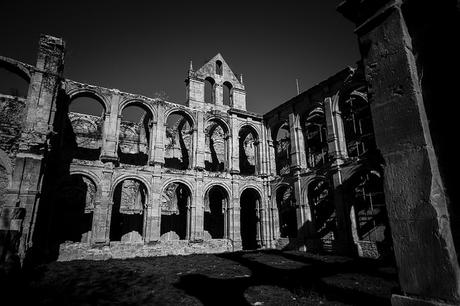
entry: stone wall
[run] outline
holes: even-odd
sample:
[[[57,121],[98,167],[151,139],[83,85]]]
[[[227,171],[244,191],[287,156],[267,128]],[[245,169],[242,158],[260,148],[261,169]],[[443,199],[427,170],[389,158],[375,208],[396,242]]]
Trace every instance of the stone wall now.
[[[111,242],[110,245],[100,246],[92,246],[87,243],[67,243],[61,245],[59,255],[58,261],[81,260],[94,260],[119,259],[141,257],[176,255],[203,254],[230,252],[234,250],[231,241],[226,239],[198,241],[183,241],[179,240],[173,241],[164,241],[148,244],[139,243],[137,244]]]

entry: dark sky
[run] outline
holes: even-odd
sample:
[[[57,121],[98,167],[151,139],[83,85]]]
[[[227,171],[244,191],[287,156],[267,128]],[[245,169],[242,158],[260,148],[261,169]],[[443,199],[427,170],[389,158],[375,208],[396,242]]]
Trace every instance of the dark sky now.
[[[235,73],[243,75],[247,93],[247,110],[264,113],[296,95],[295,78],[299,79],[301,90],[305,90],[349,65],[354,66],[359,56],[352,24],[334,10],[340,0],[276,1],[121,1],[28,1],[3,1],[0,5],[0,54],[30,63],[35,64],[38,41],[40,33],[62,37],[67,43],[65,77],[73,80],[139,94],[151,96],[156,92],[164,91],[172,102],[185,103],[185,79],[190,59],[196,70],[208,59],[220,52]]]

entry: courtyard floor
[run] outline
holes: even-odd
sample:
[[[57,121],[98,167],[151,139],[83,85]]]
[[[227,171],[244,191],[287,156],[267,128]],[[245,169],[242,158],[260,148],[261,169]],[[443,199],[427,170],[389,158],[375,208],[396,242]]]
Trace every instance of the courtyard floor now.
[[[328,255],[321,255],[290,251],[254,251],[207,255],[172,256],[151,258],[140,258],[121,260],[56,262],[39,266],[29,273],[26,280],[14,287],[22,289],[18,292],[10,291],[15,305],[27,304],[32,305],[373,305],[389,305],[391,293],[398,289],[396,268],[373,260],[357,259]]]

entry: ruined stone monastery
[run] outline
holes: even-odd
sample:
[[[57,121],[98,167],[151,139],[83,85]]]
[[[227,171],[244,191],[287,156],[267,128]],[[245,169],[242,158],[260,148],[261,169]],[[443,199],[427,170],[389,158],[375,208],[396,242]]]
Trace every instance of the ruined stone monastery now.
[[[26,261],[121,258],[175,254],[210,253],[271,248],[331,252],[375,258],[393,256],[397,265],[401,292],[392,296],[392,305],[458,305],[460,301],[460,271],[456,249],[460,247],[460,207],[457,202],[458,177],[452,169],[458,160],[452,135],[456,135],[458,74],[446,76],[460,69],[458,39],[460,31],[459,5],[452,1],[390,0],[345,0],[337,9],[355,24],[361,56],[355,67],[346,68],[265,114],[247,112],[246,88],[241,75],[236,75],[220,53],[196,70],[190,63],[185,83],[185,106],[163,98],[153,98],[69,80],[63,74],[65,45],[62,39],[44,35],[40,39],[36,65],[0,56],[0,68],[12,72],[27,82],[25,94],[15,91],[0,93],[0,264],[14,257]],[[84,99],[101,110],[97,115],[71,111]],[[131,116],[133,107],[138,111],[136,120]]]
[[[37,245],[47,254],[60,260],[165,255],[267,248],[282,248],[347,252],[355,251],[362,256],[378,257],[390,246],[382,185],[382,171],[374,139],[366,86],[361,67],[347,68],[264,115],[246,111],[246,90],[241,76],[236,76],[220,53],[196,70],[190,65],[186,79],[186,105],[68,80],[63,75],[65,46],[63,40],[50,36],[41,36],[36,67],[2,56],[1,66],[17,73],[29,82],[27,97],[1,95],[1,169],[2,217],[21,232],[20,254]],[[100,104],[101,116],[71,112],[70,107],[82,97],[91,98],[92,103]],[[135,106],[143,112],[134,122],[126,119],[124,110]]]

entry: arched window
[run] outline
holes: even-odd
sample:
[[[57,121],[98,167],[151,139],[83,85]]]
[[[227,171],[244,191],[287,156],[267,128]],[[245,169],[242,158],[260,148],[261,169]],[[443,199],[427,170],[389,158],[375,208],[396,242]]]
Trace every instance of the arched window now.
[[[215,103],[215,87],[214,89],[215,82],[213,78],[207,77],[204,81],[204,101],[207,103]]]
[[[233,104],[233,87],[231,83],[226,81],[226,82],[223,83],[223,104],[228,106],[232,106]]]
[[[216,63],[216,74],[222,76],[223,74],[222,66],[222,62],[219,60],[217,60]]]
[[[192,164],[191,159],[192,159],[193,129],[193,125],[191,119],[183,113],[175,112],[168,116],[166,123],[167,124],[166,131],[165,156],[165,167],[183,170],[191,168]]]
[[[356,221],[357,232],[359,240],[376,241],[383,241],[385,238],[385,229],[387,225],[387,217],[383,187],[383,182],[379,172],[373,171],[356,175],[352,180],[354,182],[352,188],[352,195],[354,210]]]
[[[147,165],[148,161],[151,132],[153,117],[152,113],[143,105],[139,103],[132,103],[122,109],[122,119],[120,123],[119,137],[118,154],[120,163],[140,166]]]
[[[239,135],[239,158],[240,174],[245,175],[253,175],[257,174],[258,160],[258,136],[256,132],[251,127],[247,126],[243,126],[240,130]]]
[[[144,224],[144,211],[146,207],[147,199],[147,189],[143,183],[135,179],[126,179],[119,183],[116,187],[113,194],[113,201],[110,230],[110,241],[133,242],[143,242]]]
[[[102,133],[105,113],[104,104],[97,98],[90,94],[84,93],[74,97],[70,100],[69,115],[71,126],[77,147],[76,152],[73,152],[73,157],[82,160],[98,160],[100,156],[102,144]]]
[[[323,108],[322,107],[318,107],[310,111],[305,121],[305,137],[307,153],[307,161],[310,168],[320,167],[326,164],[328,160],[327,126]]]
[[[187,239],[189,234],[187,230],[189,217],[188,213],[191,203],[191,191],[184,183],[176,182],[167,185],[162,193],[161,204],[161,225],[160,232],[162,240],[170,240]]]
[[[296,214],[295,199],[293,194],[293,190],[291,186],[283,186],[278,188],[276,192],[276,201],[278,210],[280,233],[280,238],[292,238],[297,237],[297,219]]]
[[[286,121],[277,129],[274,145],[275,143],[275,158],[277,173],[280,175],[285,175],[290,173],[291,158],[290,153],[291,149],[290,140],[290,136],[289,125]]]
[[[313,227],[315,230],[315,235],[322,243],[322,248],[325,250],[331,250],[334,241],[337,234],[336,213],[335,206],[331,199],[329,184],[325,180],[318,179],[308,184],[307,192],[308,196],[308,201],[312,217]]]
[[[374,133],[370,109],[366,94],[362,93],[360,88],[361,91],[356,90],[342,99],[339,105],[344,127],[348,156],[352,158],[356,158],[361,156],[368,151],[375,148],[375,144]]]
[[[205,141],[206,145],[205,150],[205,169],[208,171],[224,171],[227,169],[228,151],[228,131],[225,125],[220,122],[216,120],[212,120],[206,128],[205,131]]]

